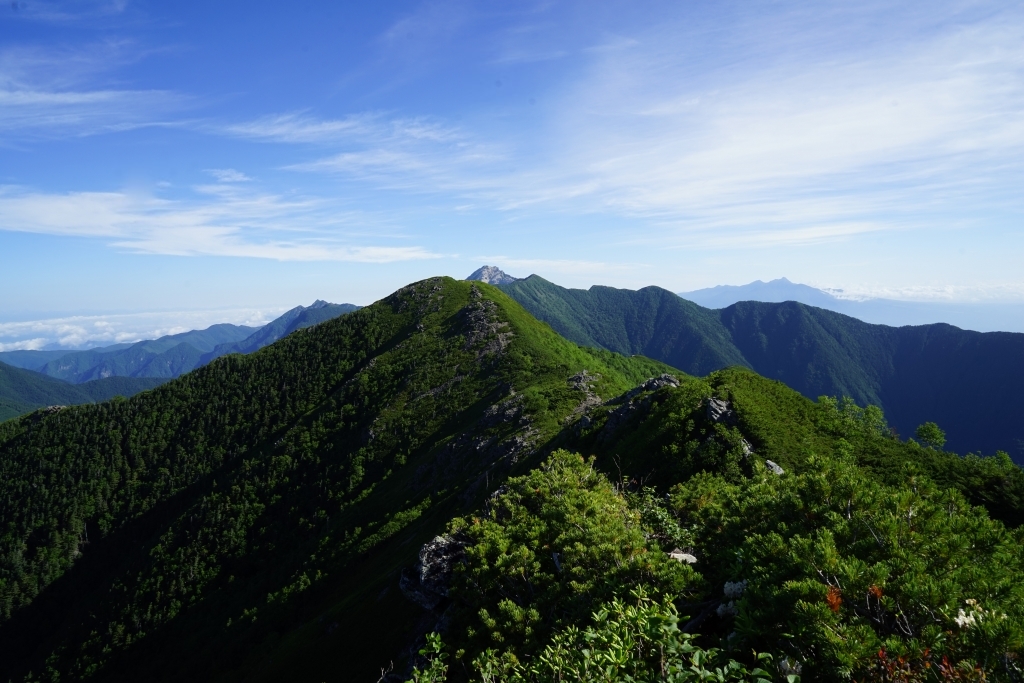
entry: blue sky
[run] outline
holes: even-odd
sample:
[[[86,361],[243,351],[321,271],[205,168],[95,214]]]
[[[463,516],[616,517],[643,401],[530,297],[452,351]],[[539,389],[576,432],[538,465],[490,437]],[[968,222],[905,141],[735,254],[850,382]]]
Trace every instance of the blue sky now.
[[[604,2],[176,3],[18,0],[0,8],[0,341],[50,338],[68,320],[89,321],[75,339],[118,320],[143,321],[125,335],[188,329],[203,321],[253,322],[315,298],[366,304],[415,279],[440,274],[462,277],[486,262],[520,276],[535,272],[563,285],[663,286],[676,291],[780,277],[857,294],[931,300],[1024,302],[1024,10],[1019,3]]]

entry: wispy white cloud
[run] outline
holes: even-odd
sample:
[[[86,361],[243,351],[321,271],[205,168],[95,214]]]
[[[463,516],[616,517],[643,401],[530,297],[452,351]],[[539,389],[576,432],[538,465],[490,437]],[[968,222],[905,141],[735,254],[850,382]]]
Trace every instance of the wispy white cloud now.
[[[1024,302],[1024,282],[976,282],[971,284],[953,285],[921,285],[899,286],[869,285],[853,285],[838,289],[823,286],[819,287],[842,299],[864,300],[877,298],[928,303],[971,304],[990,304],[1013,303],[1019,306]]]
[[[98,0],[72,3],[50,0],[33,0],[29,3],[22,0],[13,0],[10,7],[18,19],[39,22],[65,24],[112,17],[122,14],[128,6],[127,0]]]
[[[35,338],[6,343],[0,342],[0,352],[24,350],[38,350],[43,348],[51,341],[45,338]]]
[[[74,49],[47,49],[15,47],[0,50],[0,141],[7,139],[23,140],[27,137],[80,136],[157,125],[171,125],[170,119],[194,104],[192,98],[168,90],[119,87],[103,84],[103,74],[140,58],[145,52],[126,42],[108,42]]]
[[[384,187],[454,195],[474,206],[521,212],[615,213],[648,221],[645,238],[666,247],[792,245],[849,239],[860,234],[953,224],[955,212],[975,214],[999,205],[1020,208],[1017,188],[1024,177],[1024,44],[1020,40],[1024,19],[1019,12],[992,13],[970,24],[947,7],[935,8],[947,17],[926,30],[915,24],[898,37],[878,36],[868,49],[857,43],[872,38],[869,22],[833,45],[804,45],[807,35],[832,37],[817,26],[802,25],[812,14],[736,27],[734,43],[748,43],[731,55],[732,43],[701,62],[702,35],[672,21],[626,37],[605,39],[584,73],[556,96],[550,92],[541,123],[518,132],[469,117],[456,128],[436,119],[423,126],[431,135],[413,135],[407,119],[388,121],[382,113],[321,122],[307,115],[288,115],[249,124],[251,138],[315,142],[339,151],[288,168],[334,174]]]
[[[0,351],[25,350],[36,350],[44,348],[62,348],[73,349],[134,342],[197,329],[204,329],[214,324],[225,323],[256,327],[264,325],[282,313],[284,309],[242,309],[231,309],[145,312],[103,315],[85,315],[24,321],[0,322]]]
[[[497,145],[485,143],[461,128],[425,117],[410,118],[389,116],[386,112],[368,112],[339,119],[318,119],[305,112],[275,115],[227,126],[221,130],[230,135],[266,142],[312,144],[315,149],[332,148],[341,150],[314,160],[287,165],[290,170],[336,174],[370,183],[422,193],[462,191],[476,187],[504,157]]]
[[[233,183],[250,181],[253,179],[241,172],[234,169],[208,169],[207,172],[222,183]]]
[[[366,226],[359,215],[347,215],[326,200],[303,197],[286,197],[247,190],[236,184],[197,186],[194,197],[169,199],[150,194],[122,192],[82,192],[58,194],[27,191],[17,188],[0,188],[0,229],[35,233],[108,239],[113,246],[140,253],[231,256],[297,261],[350,261],[379,263],[433,258],[438,256],[422,246],[368,244],[346,237],[346,223],[364,230]]]

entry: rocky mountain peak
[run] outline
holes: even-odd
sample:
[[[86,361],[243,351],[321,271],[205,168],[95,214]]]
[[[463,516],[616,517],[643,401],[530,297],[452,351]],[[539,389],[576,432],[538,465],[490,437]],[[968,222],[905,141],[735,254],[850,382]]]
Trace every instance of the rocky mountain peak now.
[[[513,277],[507,274],[497,267],[485,265],[472,273],[466,280],[471,281],[480,281],[488,284],[497,285],[501,285],[510,284],[521,279]]]

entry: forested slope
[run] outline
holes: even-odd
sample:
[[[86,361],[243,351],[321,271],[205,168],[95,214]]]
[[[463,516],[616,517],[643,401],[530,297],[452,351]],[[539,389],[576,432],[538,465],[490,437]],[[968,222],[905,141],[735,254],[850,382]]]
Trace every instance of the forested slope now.
[[[429,642],[416,681],[563,681],[819,681],[1019,681],[1024,674],[1019,657],[1024,646],[1024,535],[1024,473],[1006,458],[962,458],[894,438],[879,410],[832,398],[815,404],[781,384],[736,367],[703,378],[664,379],[593,409],[567,428],[564,447],[597,457],[593,461],[560,449],[541,467],[502,486],[480,511],[451,521],[446,534],[425,547],[420,560],[433,586],[443,583],[449,600],[432,612],[438,634]],[[446,548],[452,566],[442,583],[436,578]]]
[[[0,425],[0,681],[133,681],[137,680],[506,682],[715,680],[1020,681],[1024,633],[1024,472],[1006,457],[961,457],[897,438],[880,410],[837,397],[813,402],[783,384],[737,366],[696,379],[651,360],[582,347],[560,338],[496,287],[437,278],[416,283],[365,309],[295,333],[251,355],[232,355],[131,399],[33,414]]]
[[[197,680],[220,676],[247,681],[294,649],[294,665],[315,681],[324,671],[369,677],[390,657],[416,620],[415,610],[392,589],[397,570],[414,558],[418,546],[450,516],[479,501],[516,463],[525,463],[591,390],[607,398],[666,368],[660,364],[582,349],[556,335],[495,289],[438,278],[413,285],[364,310],[300,331],[251,356],[232,355],[130,400],[32,415],[0,425],[0,617],[0,679],[42,676],[46,679]],[[592,375],[584,390],[568,380],[585,369]]]
[[[642,354],[698,375],[730,365],[744,365],[767,377],[781,380],[810,398],[825,395],[847,395],[862,403],[882,406],[896,431],[909,436],[924,421],[936,421],[946,430],[952,450],[992,453],[1000,449],[1011,453],[1020,462],[1024,457],[1024,422],[1013,417],[1024,412],[1024,395],[1013,389],[1024,380],[1024,335],[1012,333],[977,333],[941,324],[898,328],[869,324],[840,314],[794,302],[780,303],[743,302],[718,310],[704,309],[656,286],[634,291],[595,286],[588,290],[565,289],[535,276],[501,287],[536,316],[573,341],[626,354]]]
[[[130,396],[159,385],[163,380],[151,378],[111,378],[75,385],[34,372],[0,363],[0,422],[39,408],[58,405],[73,405],[105,401],[117,396]]]

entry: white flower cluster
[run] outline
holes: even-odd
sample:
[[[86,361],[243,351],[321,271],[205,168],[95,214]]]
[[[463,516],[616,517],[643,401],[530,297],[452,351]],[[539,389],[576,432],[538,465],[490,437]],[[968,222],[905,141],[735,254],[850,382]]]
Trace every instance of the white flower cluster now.
[[[718,606],[716,613],[720,617],[734,616],[739,612],[735,605],[735,600],[741,597],[747,584],[746,580],[737,582],[726,582],[724,586],[724,594],[728,602],[724,602]]]
[[[998,617],[1002,619],[1008,618],[1006,614],[999,615],[993,610],[989,611],[982,608],[975,599],[966,599],[965,604],[969,607],[966,611],[963,608],[959,609],[958,616],[954,618],[955,623],[961,628],[970,628],[980,624],[986,617]]]
[[[800,675],[802,671],[802,667],[801,663],[786,657],[779,662],[779,670],[785,675],[793,674]]]
[[[741,597],[747,585],[747,580],[736,582],[726,582],[724,586],[724,594],[727,599],[737,599]]]

